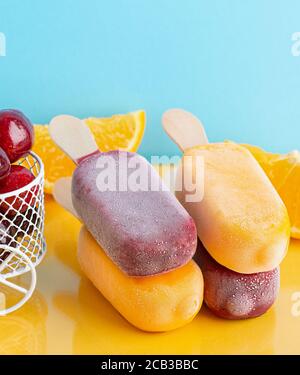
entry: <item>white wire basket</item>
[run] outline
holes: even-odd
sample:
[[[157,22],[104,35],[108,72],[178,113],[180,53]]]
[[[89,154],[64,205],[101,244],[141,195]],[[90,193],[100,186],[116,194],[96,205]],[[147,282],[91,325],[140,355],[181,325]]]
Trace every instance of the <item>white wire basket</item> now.
[[[44,170],[43,164],[39,157],[31,151],[27,156],[21,159],[17,164],[26,168],[32,172],[35,178],[32,182],[20,189],[4,194],[0,194],[0,316],[5,315],[21,307],[31,296],[35,288],[36,282],[36,276],[35,267],[41,262],[46,250],[46,246],[43,233],[44,231]],[[20,300],[9,307],[6,306],[6,294],[1,291],[4,286],[7,294],[10,288],[24,296]],[[30,279],[29,286],[25,287],[19,285],[19,279],[12,281],[8,280],[21,275],[28,272]]]

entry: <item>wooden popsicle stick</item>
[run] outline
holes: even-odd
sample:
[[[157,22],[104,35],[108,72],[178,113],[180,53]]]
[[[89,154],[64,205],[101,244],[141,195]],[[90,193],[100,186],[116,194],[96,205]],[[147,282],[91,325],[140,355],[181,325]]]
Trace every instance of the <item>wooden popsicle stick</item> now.
[[[87,125],[82,121],[75,117],[67,115],[60,115],[53,118],[50,122],[49,127],[49,131],[50,135],[53,140],[67,155],[71,157],[73,161],[77,164],[90,155],[100,153],[99,149],[91,132]]]
[[[208,144],[208,139],[204,129],[203,125],[199,119],[191,113],[181,109],[170,109],[163,114],[162,119],[163,128],[168,135],[177,145],[182,151],[195,146],[200,145]]]
[[[72,185],[72,178],[70,177],[64,177],[66,178],[61,178],[57,180],[54,186],[53,193],[54,198],[56,202],[68,211],[74,216],[81,221],[81,220],[74,207],[72,201],[71,187]]]

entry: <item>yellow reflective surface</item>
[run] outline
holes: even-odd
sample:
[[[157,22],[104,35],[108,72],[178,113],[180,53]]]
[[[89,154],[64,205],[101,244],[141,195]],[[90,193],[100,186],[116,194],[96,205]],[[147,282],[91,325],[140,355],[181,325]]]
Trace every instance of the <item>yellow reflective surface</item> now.
[[[292,241],[288,254],[281,267],[281,289],[279,298],[275,306],[266,314],[256,319],[241,321],[228,321],[217,318],[204,307],[193,322],[183,328],[167,333],[144,333],[128,324],[82,274],[76,259],[76,244],[80,223],[56,204],[49,196],[46,200],[46,226],[45,231],[48,249],[45,259],[37,269],[38,279],[37,288],[31,300],[18,311],[0,319],[0,353],[14,353],[35,354],[39,353],[78,354],[154,354],[158,353],[191,354],[265,354],[300,353],[300,302],[291,301],[293,297],[300,301],[300,241]]]

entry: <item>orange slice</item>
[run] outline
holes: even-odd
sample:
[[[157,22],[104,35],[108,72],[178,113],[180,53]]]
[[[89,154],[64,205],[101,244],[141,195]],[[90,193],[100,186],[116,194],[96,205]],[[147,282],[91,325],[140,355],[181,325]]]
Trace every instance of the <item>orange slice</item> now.
[[[298,239],[300,239],[300,151],[294,151],[284,155],[274,154],[266,152],[262,149],[256,146],[244,145],[250,151],[260,164],[268,176],[281,197],[287,208],[291,223],[291,237]]]
[[[105,151],[113,150],[117,149],[136,152],[142,140],[144,132],[146,120],[145,112],[143,110],[121,115],[115,115],[109,118],[89,118],[84,120],[93,133],[100,150]],[[53,142],[49,134],[47,125],[35,125],[35,143],[33,149],[43,160],[45,168],[45,192],[51,194],[55,181],[62,177],[71,176],[75,168],[74,164]]]
[[[294,151],[284,155],[280,155],[274,158],[270,161],[270,165],[268,175],[279,194],[287,207],[291,223],[291,235],[293,238],[300,239],[300,155],[299,151]]]
[[[261,166],[265,171],[268,174],[270,162],[279,155],[268,152],[257,146],[256,146],[245,144],[242,145],[247,148],[252,154],[254,156]]]

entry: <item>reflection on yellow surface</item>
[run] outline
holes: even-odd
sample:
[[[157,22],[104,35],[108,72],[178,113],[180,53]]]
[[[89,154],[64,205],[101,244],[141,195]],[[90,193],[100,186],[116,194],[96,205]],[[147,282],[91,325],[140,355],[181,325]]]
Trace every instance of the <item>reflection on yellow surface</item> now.
[[[81,225],[79,221],[61,207],[55,203],[50,196],[46,196],[46,211],[45,234],[47,245],[47,253],[48,257],[54,255],[62,263],[73,269],[75,272],[80,273],[80,268],[76,258],[77,246],[77,238]]]
[[[274,343],[276,352],[284,354],[300,354],[300,316],[294,316],[292,313],[292,309],[293,305],[292,296],[295,292],[300,292],[300,240],[292,240],[287,257],[285,259],[281,267],[281,287],[279,299],[276,308],[276,312],[279,318],[276,326]]]
[[[0,353],[53,353],[100,354],[153,353],[226,354],[230,353],[247,354],[300,353],[300,318],[292,315],[292,294],[300,290],[300,241],[292,241],[288,254],[281,267],[281,292],[276,305],[266,314],[259,318],[242,321],[228,321],[217,318],[204,307],[192,323],[180,329],[166,333],[145,333],[131,326],[102,296],[81,272],[76,257],[76,249],[77,237],[80,226],[79,222],[57,205],[49,198],[46,203],[46,236],[48,247],[48,252],[43,262],[38,268],[38,279],[37,290],[31,300],[18,312],[0,319]]]
[[[42,354],[46,353],[46,340],[47,336],[46,329],[47,306],[43,297],[39,292],[35,292],[33,296],[23,307],[23,308],[5,317],[0,317],[0,354]]]
[[[274,329],[276,318],[274,310],[259,319],[240,322],[227,322],[214,317],[205,307],[192,323],[183,328],[167,333],[145,333],[131,326],[99,293],[89,281],[83,278],[80,284],[77,296],[67,293],[59,293],[54,298],[54,305],[77,323],[74,328],[73,347],[73,352],[77,354],[83,353],[104,354],[123,354],[138,353],[142,354],[171,353],[179,354],[184,353],[194,354],[201,353],[248,353],[254,340],[256,343],[254,352],[262,354],[270,354],[274,352]],[[257,332],[263,331],[263,335],[256,341]]]

